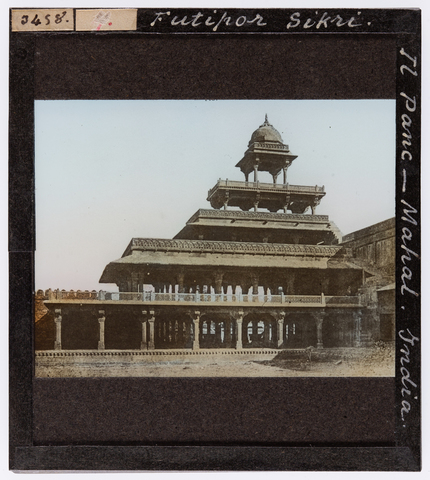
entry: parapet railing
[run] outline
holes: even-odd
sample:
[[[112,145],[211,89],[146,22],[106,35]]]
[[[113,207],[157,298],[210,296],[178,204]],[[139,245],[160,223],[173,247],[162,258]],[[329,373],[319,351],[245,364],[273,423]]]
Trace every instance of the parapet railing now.
[[[269,191],[278,190],[288,193],[307,193],[311,194],[318,193],[325,193],[325,187],[316,185],[314,186],[308,186],[284,184],[273,183],[251,182],[232,181],[227,179],[225,180],[219,179],[216,185],[208,191],[208,198],[210,198],[215,191],[220,187],[232,187],[236,189],[251,190],[271,190]]]
[[[47,292],[45,296],[48,301],[64,300],[71,301],[89,300],[104,301],[139,302],[145,303],[160,302],[185,302],[208,303],[212,302],[241,303],[257,303],[303,305],[319,305],[323,306],[328,305],[360,305],[360,300],[358,296],[338,296],[312,295],[271,295],[233,294],[195,293],[167,293],[145,292],[132,292],[84,291],[76,291],[52,290]]]

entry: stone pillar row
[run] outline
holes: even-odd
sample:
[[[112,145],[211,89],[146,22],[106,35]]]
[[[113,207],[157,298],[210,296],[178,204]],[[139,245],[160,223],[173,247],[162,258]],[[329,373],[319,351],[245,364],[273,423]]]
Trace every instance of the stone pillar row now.
[[[258,157],[257,156],[255,160],[253,166],[254,182],[258,182],[258,174],[260,161]],[[283,184],[286,185],[287,183],[287,171],[290,164],[287,160],[287,162],[283,167],[282,169],[283,173]],[[271,174],[273,178],[273,183],[276,184],[277,182],[277,178],[280,173],[280,171],[274,174]],[[243,172],[245,177],[245,181],[248,182],[249,180],[249,173],[251,172]]]
[[[142,334],[141,349],[146,349],[151,350],[155,348],[155,330],[154,326],[155,322],[155,315],[153,311],[142,311],[143,316],[145,317],[142,323]],[[192,349],[197,351],[200,347],[200,311],[194,311],[192,314],[192,318],[194,329],[193,342]],[[242,328],[243,312],[241,311],[236,317],[237,338],[236,348],[242,348]],[[226,341],[231,342],[231,335],[230,324],[225,320],[225,329]],[[218,323],[216,327],[216,335],[220,341],[221,335],[220,324]],[[147,335],[148,323],[149,325],[149,341],[147,341]]]
[[[206,278],[201,278],[199,282],[200,292],[202,295],[204,286],[213,288],[215,294],[221,294],[225,293],[227,285],[231,286],[234,294],[237,284],[241,287],[243,295],[247,295],[250,287],[252,287],[252,294],[257,296],[259,287],[263,287],[266,295],[269,288],[273,296],[278,294],[279,287],[283,288],[284,294],[291,295],[296,295],[297,277],[296,272],[291,272],[280,281],[277,281],[265,275],[263,276],[256,272],[252,272],[242,278],[238,278],[236,282],[231,278],[227,278],[226,272],[222,270],[216,270],[211,277]],[[175,293],[176,285],[178,285],[178,293],[188,293],[191,286],[194,294],[197,285],[193,284],[185,283],[185,272],[180,272],[173,278],[169,279],[165,282],[152,282],[155,289],[156,293],[162,293],[172,291],[172,295]],[[142,278],[133,273],[130,280],[127,284],[127,289],[131,287],[133,292],[142,291]],[[327,292],[328,284],[328,279],[323,279],[321,285],[322,291]],[[124,291],[125,284],[120,286],[120,291]],[[210,294],[210,290],[205,293]],[[147,283],[151,283],[149,279]]]
[[[251,284],[236,284],[242,288],[242,295],[248,295],[249,288],[252,287],[251,295],[259,295],[259,287],[263,287],[264,291],[264,295],[269,295],[269,288],[271,295],[279,295],[279,288],[282,288],[285,295],[295,295],[295,287],[294,282],[295,276],[293,273],[291,277],[287,277],[284,286],[278,285],[259,285],[258,276],[252,276]],[[226,295],[227,290],[226,284],[224,284],[222,277],[218,276],[215,280],[213,285],[207,285],[203,283],[196,285],[200,287],[199,294],[211,295],[212,294],[210,290],[204,293],[202,287],[204,286],[213,287],[213,293]],[[165,284],[157,283],[154,285],[156,293],[164,293],[172,295],[175,295],[174,286],[178,285],[178,293],[188,293],[188,289],[183,284]],[[235,289],[236,285],[227,285],[232,287],[232,294],[235,295]],[[169,293],[169,287],[172,286],[172,293]],[[164,292],[164,285],[166,288],[166,292]],[[191,293],[196,293],[195,290]]]
[[[142,310],[142,326],[141,349],[146,349],[151,350],[155,349],[155,314],[154,310]],[[231,314],[235,322],[236,342],[235,349],[243,349],[243,329],[244,313],[242,309]],[[326,313],[322,308],[321,310],[310,312],[315,321],[317,337],[317,348],[323,348],[323,324]],[[59,308],[54,311],[54,319],[56,328],[54,350],[62,350],[62,310]],[[354,322],[354,346],[359,347],[362,345],[361,337],[362,323],[362,311],[359,309],[353,311],[352,315]],[[192,347],[194,351],[200,349],[200,325],[201,315],[200,311],[196,310],[191,315],[194,333]],[[277,324],[277,345],[279,349],[285,342],[284,333],[284,328],[286,313],[285,311],[278,311],[275,316]],[[98,315],[99,331],[98,350],[105,350],[105,323],[106,319],[105,310],[99,310]],[[230,345],[232,340],[231,336],[230,321],[224,319],[225,329],[225,344]],[[253,320],[253,334],[258,333],[258,321]],[[216,335],[221,339],[221,330],[219,324],[216,328]],[[265,328],[264,333],[265,337],[269,335],[269,328]],[[192,335],[191,329],[187,327],[186,335]]]

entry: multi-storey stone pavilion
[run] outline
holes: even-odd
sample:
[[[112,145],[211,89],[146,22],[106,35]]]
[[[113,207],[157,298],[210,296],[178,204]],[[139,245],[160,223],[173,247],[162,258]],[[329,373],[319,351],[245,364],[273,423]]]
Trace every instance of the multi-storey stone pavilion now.
[[[361,295],[368,271],[354,262],[350,251],[342,246],[340,232],[326,215],[316,215],[316,208],[325,195],[324,186],[301,186],[288,184],[287,171],[296,158],[266,117],[265,122],[253,133],[244,156],[236,165],[245,175],[244,181],[219,180],[206,197],[213,209],[199,209],[173,239],[133,238],[121,258],[108,264],[101,276],[100,283],[117,283],[120,293],[49,291],[45,304],[55,316],[55,344],[48,348],[62,350],[98,350],[219,349],[242,349],[359,346],[365,344],[374,334],[373,318]],[[277,182],[282,172],[282,183]],[[270,179],[265,183],[264,174]]]

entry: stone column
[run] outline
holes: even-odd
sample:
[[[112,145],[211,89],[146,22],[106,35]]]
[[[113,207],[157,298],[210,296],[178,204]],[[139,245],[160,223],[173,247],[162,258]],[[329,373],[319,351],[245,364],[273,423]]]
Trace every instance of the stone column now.
[[[323,346],[323,333],[322,329],[323,325],[323,321],[325,316],[325,312],[317,312],[319,313],[314,313],[313,316],[316,322],[317,334],[317,348],[322,350]]]
[[[263,346],[266,347],[269,345],[269,322],[267,318],[265,318],[264,321],[263,341]]]
[[[283,202],[284,205],[283,206],[284,213],[287,213],[291,200],[291,199],[290,195],[286,195]]]
[[[252,333],[251,340],[254,344],[255,346],[255,341],[257,340],[258,332],[258,320],[254,319],[253,319],[251,323]]]
[[[229,319],[224,322],[225,327],[224,334],[224,339],[226,347],[231,347],[231,342],[232,338],[231,333],[231,320]]]
[[[104,350],[105,348],[105,311],[103,310],[99,310],[99,315],[98,319],[99,325],[99,335],[98,350]]]
[[[255,273],[251,275],[252,287],[252,295],[257,295],[258,297],[258,292],[259,276]],[[256,298],[255,301],[259,299],[257,298]]]
[[[55,309],[55,315],[56,335],[56,339],[54,345],[54,349],[56,350],[60,350],[62,349],[61,338],[61,326],[62,320],[61,309]]]
[[[186,322],[186,345],[191,347],[192,349],[193,334],[194,330],[192,322]]]
[[[215,320],[215,343],[217,348],[218,348],[222,346],[221,337],[221,323],[219,320]]]
[[[243,296],[248,295],[248,292],[251,285],[248,283],[242,283],[240,284],[241,292],[242,297],[241,298],[243,302]]]
[[[163,320],[161,321],[162,325],[162,338],[163,346],[167,341],[167,334],[168,336],[167,328],[167,324],[166,320]]]
[[[224,199],[223,204],[224,210],[227,210],[229,199],[229,193],[227,190],[224,195]]]
[[[316,208],[320,203],[320,199],[317,197],[316,196],[312,204],[311,205],[312,215],[315,215],[316,209]],[[317,188],[317,187],[318,186],[314,187]]]
[[[154,311],[150,311],[149,313],[150,317],[148,318],[149,326],[149,335],[148,350],[154,350],[155,348],[155,339],[154,341],[155,333],[155,327],[154,329],[155,322],[155,318]]]
[[[259,161],[257,158],[256,161],[254,165],[254,182],[257,182],[258,180],[258,167]]]
[[[236,337],[236,349],[239,350],[243,348],[242,341],[242,331],[243,315],[243,311],[239,311],[236,315],[235,317],[236,321],[237,336]]]
[[[254,199],[253,206],[254,204],[254,211],[256,212],[258,211],[258,207],[260,199],[260,194],[257,194]]]
[[[323,276],[321,282],[321,292],[325,293],[326,295],[330,293],[329,287],[330,279],[328,275],[323,273]]]
[[[278,330],[277,341],[277,345],[279,349],[283,344],[284,340],[284,324],[285,312],[279,312],[277,315],[277,324]]]
[[[286,283],[287,281],[286,290],[286,294],[289,295],[295,295],[295,272],[289,272],[291,273],[287,274]]]
[[[139,280],[139,276],[137,273],[133,272],[131,274],[131,291],[133,292],[137,292],[138,290]]]
[[[216,271],[214,275],[215,290],[215,294],[222,294],[222,287],[223,277],[224,273],[220,271]]]
[[[192,350],[199,350],[200,346],[199,344],[200,328],[200,311],[195,311],[193,317],[192,317],[194,325],[194,334]]]
[[[178,289],[178,293],[184,293],[184,280],[185,274],[183,273],[178,273],[177,276]]]
[[[360,347],[362,346],[361,339],[361,322],[362,318],[361,311],[359,310],[353,312],[354,324],[354,346],[356,347]]]
[[[283,184],[286,185],[287,183],[287,172],[289,165],[287,165],[283,167]]]
[[[144,318],[142,321],[142,335],[141,346],[141,350],[146,350],[147,348],[147,318],[146,320],[147,311],[142,311]]]

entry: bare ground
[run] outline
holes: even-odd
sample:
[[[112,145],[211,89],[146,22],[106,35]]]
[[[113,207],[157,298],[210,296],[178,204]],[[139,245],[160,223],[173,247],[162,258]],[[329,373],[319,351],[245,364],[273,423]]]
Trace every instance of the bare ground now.
[[[358,377],[362,376],[381,377],[394,376],[394,347],[383,344],[367,348],[343,348],[316,350],[292,353],[288,351],[282,351],[276,355],[270,354],[254,356],[250,355],[234,356],[216,355],[216,354],[199,357],[187,356],[173,359],[167,356],[147,357],[146,361],[132,362],[67,363],[52,365],[36,364],[36,377],[43,377]]]

